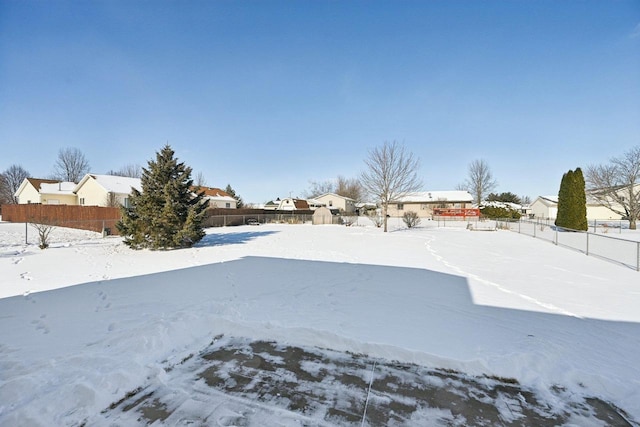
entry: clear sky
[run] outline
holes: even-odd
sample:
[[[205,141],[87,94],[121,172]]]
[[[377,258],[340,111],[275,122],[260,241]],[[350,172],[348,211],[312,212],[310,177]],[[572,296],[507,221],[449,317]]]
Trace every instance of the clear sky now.
[[[133,163],[144,165],[168,142],[179,158],[205,177],[209,186],[224,187],[229,183],[246,202],[263,202],[278,197],[302,195],[313,181],[359,176],[368,150],[386,141],[399,140],[420,159],[425,190],[450,190],[466,179],[468,163],[484,158],[500,185],[496,190],[531,196],[556,194],[564,171],[604,161],[640,144],[640,0],[628,1],[427,1],[267,1],[62,1],[0,0],[0,170],[19,163],[35,177],[49,177],[60,148],[75,147],[84,152],[95,174]]]

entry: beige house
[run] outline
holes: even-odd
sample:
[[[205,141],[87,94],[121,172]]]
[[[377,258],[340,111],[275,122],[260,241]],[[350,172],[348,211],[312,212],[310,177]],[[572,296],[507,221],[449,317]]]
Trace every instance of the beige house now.
[[[558,196],[538,196],[531,205],[531,211],[534,219],[554,219],[557,217],[558,205]],[[587,196],[587,220],[604,220],[608,219],[613,220],[618,220],[622,219],[622,216],[614,212],[591,197]]]
[[[237,209],[237,200],[228,193],[218,188],[205,187],[201,187],[197,188],[193,187],[193,191],[199,191],[204,193],[204,199],[208,201],[209,207],[214,208],[233,209]]]
[[[42,183],[40,187],[40,199],[42,204],[57,205],[77,205],[77,198],[73,191],[76,184],[72,182],[59,182],[57,183]]]
[[[319,202],[325,206],[330,209],[337,209],[341,212],[346,213],[354,213],[356,209],[355,204],[355,200],[348,197],[343,196],[333,193],[327,193],[322,195],[314,198]]]
[[[15,196],[19,204],[66,204],[73,205],[77,204],[75,196],[73,192],[74,183],[48,179],[25,178],[17,190]]]
[[[410,193],[405,196],[391,202],[389,205],[387,214],[392,217],[402,217],[405,212],[412,211],[417,213],[420,218],[432,218],[434,215],[434,209],[465,209],[472,208],[473,201],[473,197],[468,191],[430,191],[428,192],[418,192]]]
[[[108,175],[86,174],[79,183],[75,186],[74,191],[77,198],[77,204],[84,206],[110,206],[115,207],[120,205],[129,206],[129,197],[132,189],[142,191],[140,178],[134,178]]]

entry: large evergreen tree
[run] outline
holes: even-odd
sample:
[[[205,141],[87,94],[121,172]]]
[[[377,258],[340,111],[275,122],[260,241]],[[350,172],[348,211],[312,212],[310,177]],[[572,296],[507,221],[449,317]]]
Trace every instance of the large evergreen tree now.
[[[581,169],[577,168],[575,171],[571,170],[564,174],[562,179],[558,196],[558,210],[555,225],[566,229],[579,230],[587,230],[586,207],[585,183]]]
[[[129,207],[122,207],[122,219],[117,226],[127,245],[134,249],[148,248],[153,250],[189,247],[203,238],[205,234],[202,226],[206,205],[203,201],[203,193],[195,194],[189,189],[193,184],[191,177],[192,169],[176,159],[173,151],[168,144],[156,155],[156,161],[148,161],[148,168],[143,168],[141,180],[142,192],[133,189],[129,199]]]

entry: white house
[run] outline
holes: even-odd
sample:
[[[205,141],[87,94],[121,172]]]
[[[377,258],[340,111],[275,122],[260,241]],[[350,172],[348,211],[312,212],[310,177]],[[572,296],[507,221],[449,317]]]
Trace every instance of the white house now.
[[[141,182],[140,178],[134,178],[110,175],[86,174],[74,188],[74,192],[78,200],[77,204],[85,206],[127,206],[132,189],[142,191]]]
[[[75,183],[63,182],[56,180],[32,178],[25,178],[14,194],[19,204],[68,204],[73,205],[77,204],[73,190]]]
[[[237,200],[228,193],[218,188],[202,187],[197,188],[199,189],[194,188],[194,191],[198,190],[204,193],[205,195],[204,199],[208,201],[209,207],[214,208],[237,209]]]
[[[343,196],[333,193],[326,193],[322,195],[314,198],[319,202],[328,208],[333,210],[336,209],[344,213],[351,213],[355,212],[356,208],[355,204],[355,200],[348,197]]]
[[[535,219],[554,219],[557,217],[558,205],[558,196],[538,196],[531,205],[531,212]],[[622,219],[622,216],[614,212],[601,204],[594,198],[587,196],[587,220],[603,220],[607,219],[616,220]]]
[[[66,205],[77,205],[77,199],[74,190],[76,184],[73,182],[58,182],[56,183],[42,183],[40,186],[40,203],[44,204],[59,205],[57,204]]]
[[[293,198],[289,197],[290,198],[285,198],[279,201],[278,210],[286,210],[284,211],[293,210],[309,210],[310,208],[308,203],[306,200],[302,199]]]
[[[418,192],[410,193],[405,196],[392,201],[389,205],[387,214],[392,217],[399,217],[403,216],[405,212],[410,211],[416,212],[419,217],[430,218],[434,215],[434,209],[471,209],[473,201],[473,197],[468,191],[428,191],[426,192]]]

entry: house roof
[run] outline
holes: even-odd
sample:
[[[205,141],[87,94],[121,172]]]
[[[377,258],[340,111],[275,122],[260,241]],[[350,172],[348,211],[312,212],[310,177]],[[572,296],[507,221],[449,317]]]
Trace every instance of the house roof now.
[[[60,182],[57,180],[49,179],[29,178],[25,178],[20,185],[14,194],[17,197],[24,190],[26,186],[30,184],[35,190],[39,192],[42,184],[50,184]]]
[[[86,174],[76,186],[73,192],[77,192],[90,178],[94,180],[108,192],[112,193],[127,194],[131,193],[132,187],[139,191],[142,191],[141,181],[139,178],[135,178],[111,175]]]
[[[399,199],[393,202],[416,203],[452,202],[473,202],[473,197],[468,191],[459,191],[437,191],[417,192],[409,193],[403,197],[397,198]]]
[[[44,182],[40,184],[39,194],[60,195],[74,195],[74,189],[76,185],[74,182],[58,182],[48,183]]]
[[[25,179],[37,190],[39,191],[41,189],[41,185],[44,184],[52,184],[60,182],[59,180],[49,179],[29,178]]]
[[[201,187],[194,186],[190,189],[195,192],[195,191],[202,192],[204,193],[205,197],[222,197],[233,198],[230,194],[218,188],[208,187]]]
[[[354,199],[344,196],[334,193],[324,193],[324,194],[317,196],[316,199],[322,198],[328,196],[340,198],[346,200],[355,201]]]
[[[297,210],[298,209],[309,209],[309,205],[307,201],[302,199],[293,199],[294,204]]]

